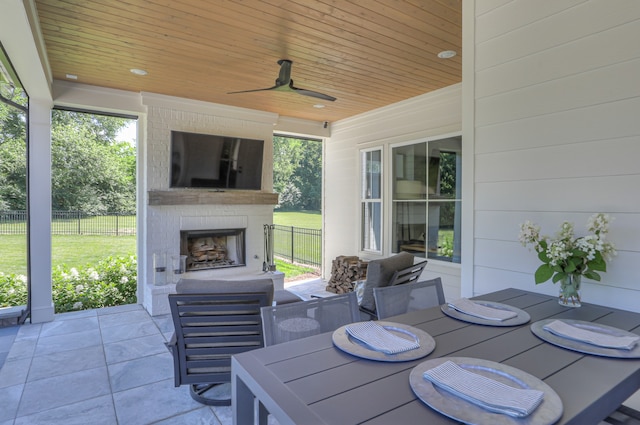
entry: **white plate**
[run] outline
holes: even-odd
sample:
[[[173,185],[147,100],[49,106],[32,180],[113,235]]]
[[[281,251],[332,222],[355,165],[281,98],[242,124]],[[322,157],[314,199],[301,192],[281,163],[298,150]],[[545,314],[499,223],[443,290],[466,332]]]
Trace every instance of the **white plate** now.
[[[530,315],[525,311],[515,307],[501,303],[489,301],[477,300],[471,300],[480,305],[493,308],[516,312],[517,316],[503,321],[486,319],[463,313],[445,304],[441,305],[441,310],[448,316],[470,323],[477,324],[502,327],[513,326],[524,324],[530,321]]]
[[[613,327],[586,321],[567,319],[545,319],[532,323],[530,329],[536,336],[545,341],[563,348],[582,353],[614,358],[640,358],[640,344],[638,344],[631,350],[618,349],[602,347],[584,342],[562,337],[554,334],[542,328],[553,320],[561,320],[567,324],[591,331],[603,333],[616,336],[639,336],[636,334]]]
[[[461,357],[445,357],[424,361],[413,369],[410,375],[410,386],[417,397],[431,408],[448,417],[466,424],[481,425],[548,425],[555,423],[561,418],[563,411],[562,401],[556,392],[548,385],[539,379],[525,372],[507,365],[481,359]],[[545,392],[542,403],[527,417],[517,418],[503,414],[491,412],[464,399],[436,386],[423,377],[424,372],[437,366],[447,361],[452,361],[464,369],[520,389],[533,389]]]
[[[333,333],[332,338],[334,345],[341,350],[358,357],[373,360],[391,362],[401,362],[419,359],[428,355],[435,349],[435,341],[429,334],[422,330],[408,325],[394,322],[378,321],[377,323],[389,331],[402,338],[409,339],[409,336],[402,332],[394,331],[393,328],[398,328],[415,336],[420,344],[419,348],[395,354],[387,354],[372,349],[357,339],[348,334],[346,330],[347,325],[342,326]]]

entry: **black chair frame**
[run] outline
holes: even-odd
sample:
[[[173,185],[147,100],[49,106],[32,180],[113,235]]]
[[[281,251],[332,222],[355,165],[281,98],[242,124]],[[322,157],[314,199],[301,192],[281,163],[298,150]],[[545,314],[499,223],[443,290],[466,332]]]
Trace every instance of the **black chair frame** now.
[[[392,277],[388,286],[391,286],[409,283],[418,280],[427,264],[427,261],[423,261],[414,265],[404,269],[396,271]]]
[[[198,402],[209,405],[231,405],[231,398],[208,398],[206,393],[215,386],[231,382],[231,355],[263,347],[262,321],[260,313],[260,308],[269,305],[269,295],[265,293],[221,293],[217,294],[168,294],[175,331],[174,339],[167,345],[173,354],[174,366],[175,386],[190,385],[190,396]]]

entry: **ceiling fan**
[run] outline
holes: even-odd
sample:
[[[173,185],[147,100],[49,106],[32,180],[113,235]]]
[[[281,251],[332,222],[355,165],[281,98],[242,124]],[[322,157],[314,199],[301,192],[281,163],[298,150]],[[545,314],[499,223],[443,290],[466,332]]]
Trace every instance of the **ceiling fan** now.
[[[229,92],[228,94],[246,93],[250,92],[265,91],[272,90],[294,92],[303,95],[317,98],[330,101],[335,101],[336,98],[325,94],[305,89],[295,87],[292,79],[291,78],[291,71],[292,61],[287,59],[282,59],[277,62],[281,67],[278,78],[275,81],[275,85],[268,88]]]

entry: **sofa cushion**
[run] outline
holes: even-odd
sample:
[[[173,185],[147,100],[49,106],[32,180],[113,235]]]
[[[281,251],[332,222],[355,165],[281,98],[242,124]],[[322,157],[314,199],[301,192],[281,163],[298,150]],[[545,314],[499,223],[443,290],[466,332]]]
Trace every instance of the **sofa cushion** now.
[[[269,278],[265,279],[232,280],[210,279],[180,279],[176,285],[176,291],[178,294],[209,293],[231,293],[235,292],[239,293],[252,292],[268,292],[268,304],[271,305],[273,301],[274,287],[273,281]]]
[[[275,305],[281,305],[286,304],[303,301],[303,298],[292,292],[287,290],[274,290],[274,298],[273,300]]]
[[[367,268],[367,277],[365,283],[360,306],[375,313],[376,311],[373,293],[373,288],[378,287],[383,287],[388,286],[395,271],[409,267],[414,264],[414,255],[407,252],[401,252],[393,256],[386,258],[373,260],[369,261]]]

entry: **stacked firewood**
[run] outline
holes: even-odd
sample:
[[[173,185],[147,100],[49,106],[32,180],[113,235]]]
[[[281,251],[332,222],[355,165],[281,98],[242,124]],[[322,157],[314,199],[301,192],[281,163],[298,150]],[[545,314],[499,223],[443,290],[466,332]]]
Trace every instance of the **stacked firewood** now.
[[[360,259],[356,256],[338,256],[332,262],[332,266],[331,277],[326,287],[326,291],[338,294],[348,293],[354,290],[354,286],[357,281],[366,279],[366,275],[368,262]]]

